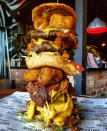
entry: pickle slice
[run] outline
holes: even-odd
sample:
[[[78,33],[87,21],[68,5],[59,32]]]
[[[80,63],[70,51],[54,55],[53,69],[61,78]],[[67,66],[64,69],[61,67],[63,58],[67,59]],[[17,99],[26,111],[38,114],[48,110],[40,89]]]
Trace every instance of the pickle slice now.
[[[65,16],[72,16],[70,13],[65,10],[61,9],[57,8],[59,9],[49,10],[51,11],[45,11],[43,12],[43,16],[46,16],[56,14],[61,14]]]

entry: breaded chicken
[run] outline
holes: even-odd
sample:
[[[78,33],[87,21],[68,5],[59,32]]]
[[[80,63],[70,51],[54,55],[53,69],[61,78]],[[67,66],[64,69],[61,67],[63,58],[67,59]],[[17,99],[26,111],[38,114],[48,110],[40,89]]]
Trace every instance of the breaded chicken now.
[[[74,18],[71,16],[64,16],[61,14],[53,14],[50,19],[50,21],[49,25],[53,26],[60,27],[68,29],[72,29],[74,25]]]
[[[71,36],[70,38],[70,33],[68,32],[69,33],[58,32],[57,34],[57,38],[55,40],[55,45],[60,46],[62,50],[67,50],[65,51],[78,48],[78,40],[76,38],[74,39],[73,40]]]
[[[62,56],[67,59],[70,59],[70,54],[66,53],[63,53]]]
[[[46,27],[50,24],[49,23],[48,19],[39,17],[37,17],[36,19],[35,17],[34,23],[34,27],[36,30],[41,29],[47,28]]]
[[[35,44],[31,41],[32,42],[28,44],[27,49],[27,54],[30,55],[30,53],[31,49],[35,47]]]
[[[48,85],[55,84],[61,81],[63,77],[63,72],[60,70],[52,68],[44,67],[40,69],[29,70],[31,71],[24,72],[24,77],[26,81],[37,81],[39,83],[43,85]]]

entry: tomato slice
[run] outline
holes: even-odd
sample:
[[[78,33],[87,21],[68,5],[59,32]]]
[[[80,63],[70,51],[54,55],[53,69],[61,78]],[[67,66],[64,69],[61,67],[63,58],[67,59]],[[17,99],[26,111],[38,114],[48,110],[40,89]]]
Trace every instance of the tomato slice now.
[[[75,118],[73,115],[69,117],[68,118],[67,120],[66,123],[70,123],[75,120]]]
[[[75,67],[78,71],[84,71],[84,68],[80,65],[76,63],[72,62],[71,62]]]

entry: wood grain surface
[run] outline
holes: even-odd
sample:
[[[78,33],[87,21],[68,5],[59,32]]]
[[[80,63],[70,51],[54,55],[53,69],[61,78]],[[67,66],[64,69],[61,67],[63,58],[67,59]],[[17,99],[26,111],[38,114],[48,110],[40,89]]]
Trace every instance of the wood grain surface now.
[[[12,89],[4,90],[0,90],[0,99],[9,95],[10,95],[16,91],[27,92],[26,88],[15,88],[17,89]]]

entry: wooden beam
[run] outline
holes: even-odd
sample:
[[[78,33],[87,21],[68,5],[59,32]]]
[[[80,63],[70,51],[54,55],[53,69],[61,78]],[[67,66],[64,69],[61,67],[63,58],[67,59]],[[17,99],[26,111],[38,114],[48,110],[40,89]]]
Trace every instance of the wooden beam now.
[[[78,35],[77,37],[79,46],[79,48],[75,50],[74,61],[75,62],[83,66],[85,70],[86,68],[86,63],[87,53],[86,49],[87,43],[87,31],[86,33],[87,25],[87,0],[75,0],[75,11],[77,15],[77,20],[78,18],[77,22],[76,31]],[[75,76],[76,84],[75,83],[76,93],[77,95],[81,94],[85,95],[86,93],[86,70],[82,72],[81,71],[81,75]]]

